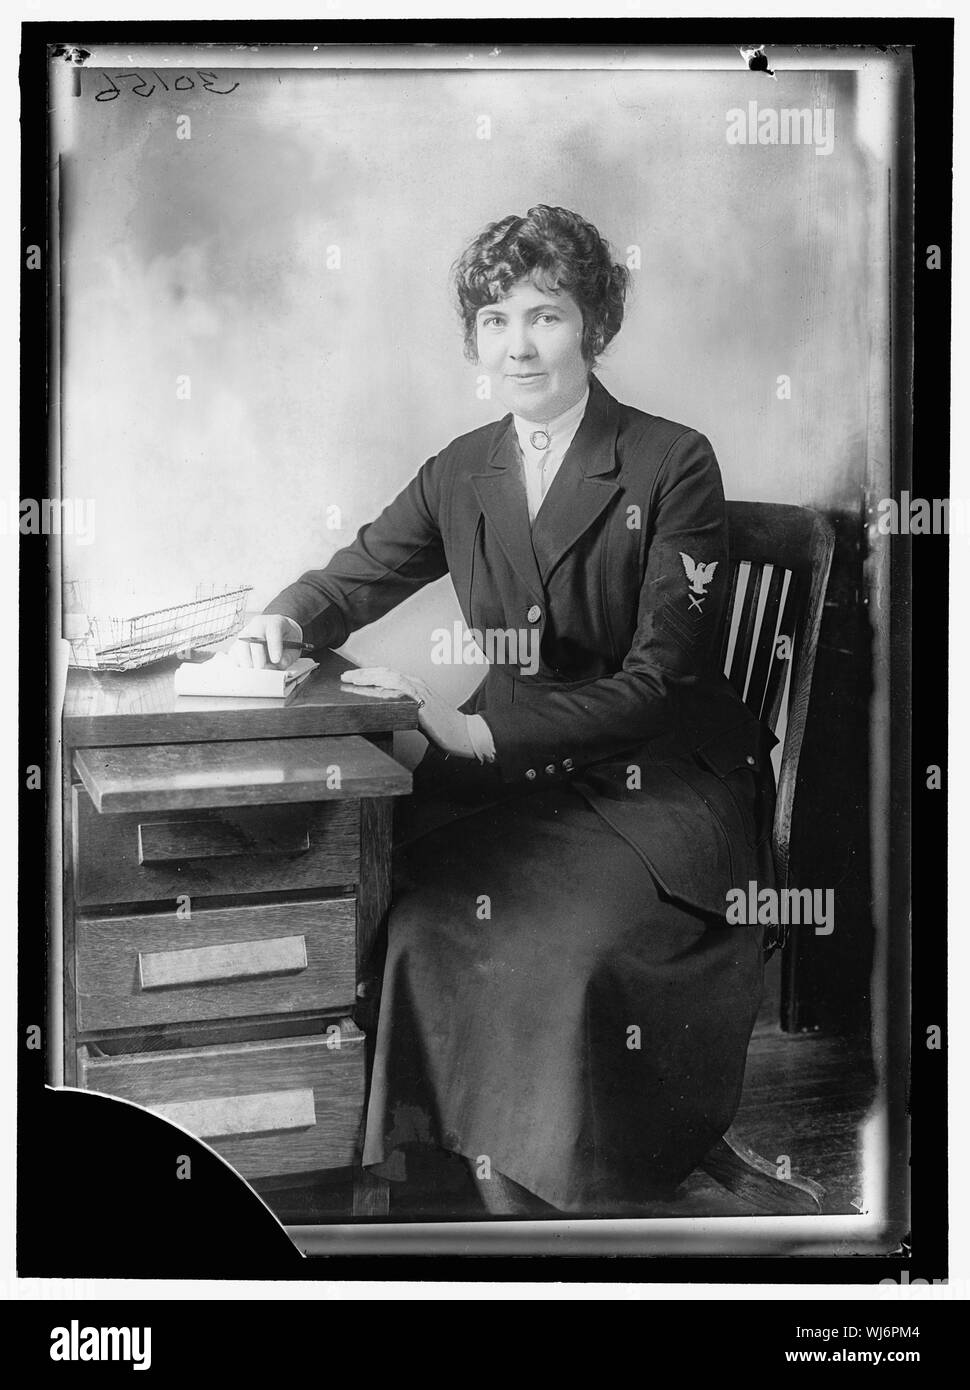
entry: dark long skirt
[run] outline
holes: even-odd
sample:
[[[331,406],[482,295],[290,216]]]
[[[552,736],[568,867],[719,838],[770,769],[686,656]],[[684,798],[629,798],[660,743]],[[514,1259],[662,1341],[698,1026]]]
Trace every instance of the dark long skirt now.
[[[479,1179],[495,1170],[562,1211],[603,1215],[668,1193],[689,1174],[735,1116],[762,985],[761,927],[736,927],[665,899],[636,853],[568,784],[512,795],[482,770],[458,773],[436,803],[427,783],[405,815],[388,930],[388,948],[363,1162],[391,1180],[406,1178],[409,1147],[432,1144],[469,1158]]]

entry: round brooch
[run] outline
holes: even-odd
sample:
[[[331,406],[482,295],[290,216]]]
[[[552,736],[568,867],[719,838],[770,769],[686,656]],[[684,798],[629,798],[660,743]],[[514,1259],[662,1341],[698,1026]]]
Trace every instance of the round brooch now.
[[[549,433],[544,430],[535,430],[529,436],[532,447],[539,451],[544,451],[549,447],[551,440]]]

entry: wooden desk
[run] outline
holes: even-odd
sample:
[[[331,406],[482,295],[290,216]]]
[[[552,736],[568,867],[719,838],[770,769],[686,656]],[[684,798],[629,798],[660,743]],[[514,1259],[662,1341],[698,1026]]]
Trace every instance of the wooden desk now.
[[[324,652],[319,669],[285,701],[175,697],[174,660],[123,675],[70,671],[63,710],[64,879],[63,946],[64,1082],[133,1100],[178,1122],[220,1151],[273,1204],[273,1186],[306,1182],[329,1169],[354,1167],[354,1213],[386,1211],[386,1187],[359,1170],[359,1154],[368,1070],[366,1039],[376,1020],[390,882],[392,798],[410,792],[411,774],[391,758],[393,731],[417,728],[417,704],[408,697],[382,701],[339,685],[339,674],[352,664]]]

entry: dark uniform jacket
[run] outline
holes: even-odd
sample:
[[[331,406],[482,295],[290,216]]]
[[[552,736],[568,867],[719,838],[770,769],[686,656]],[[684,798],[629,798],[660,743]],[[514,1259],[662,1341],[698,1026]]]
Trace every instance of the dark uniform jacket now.
[[[774,738],[745,707],[717,666],[728,582],[726,518],[719,467],[708,439],[692,429],[621,404],[592,376],[587,411],[530,529],[520,455],[511,415],[460,437],[424,464],[410,484],[322,570],[307,572],[265,610],[293,617],[314,647],[339,647],[350,633],[380,617],[423,585],[450,573],[466,625],[477,632],[534,629],[540,634],[540,668],[530,676],[524,637],[519,648],[520,666],[495,663],[463,710],[483,715],[496,744],[496,778],[523,791],[567,779],[637,852],[664,891],[689,906],[724,917],[728,889],[772,882],[768,842],[774,790],[769,755]]]

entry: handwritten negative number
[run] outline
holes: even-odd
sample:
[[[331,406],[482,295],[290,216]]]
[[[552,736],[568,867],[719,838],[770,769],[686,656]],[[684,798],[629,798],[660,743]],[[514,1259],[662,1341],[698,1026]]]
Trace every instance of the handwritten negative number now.
[[[142,98],[148,98],[161,86],[166,92],[173,89],[180,92],[193,90],[197,84],[192,77],[184,73],[177,76],[170,85],[156,70],[150,70],[151,74],[158,82],[152,83],[140,72],[120,72],[115,75],[118,81],[129,79],[136,79],[129,90]],[[220,79],[216,73],[209,71],[194,70],[201,86],[214,94],[230,94],[240,85],[237,81],[227,89],[220,89],[215,85]],[[121,93],[121,89],[110,73],[105,72],[104,77],[110,85],[95,94],[96,101],[114,101]]]

